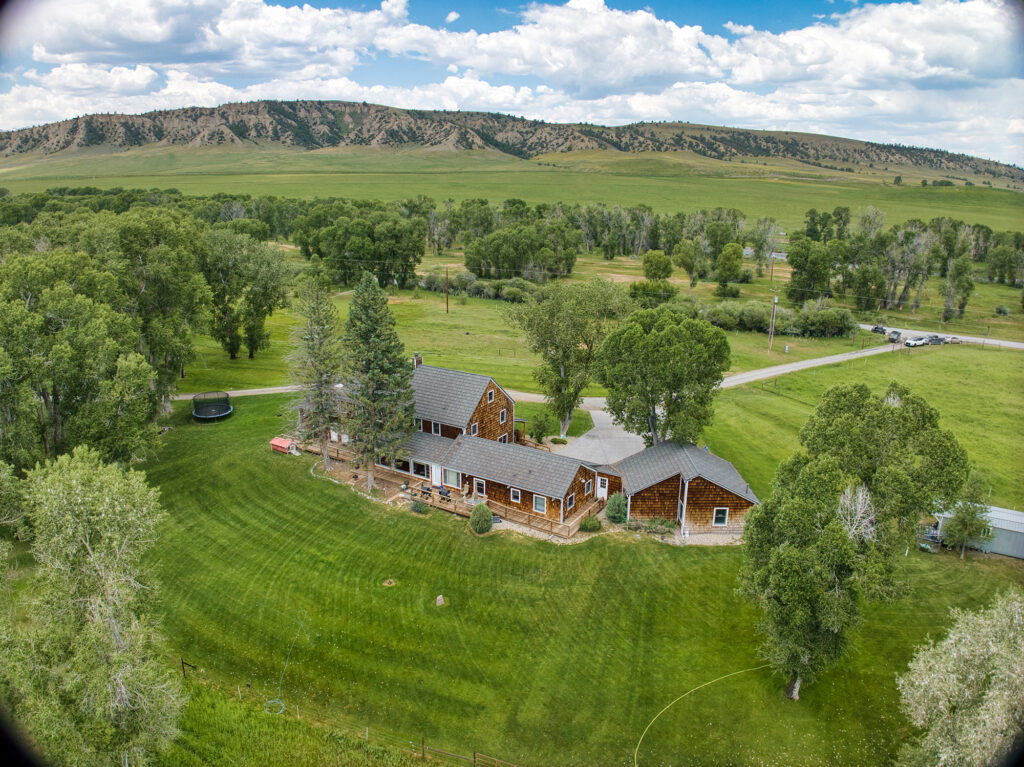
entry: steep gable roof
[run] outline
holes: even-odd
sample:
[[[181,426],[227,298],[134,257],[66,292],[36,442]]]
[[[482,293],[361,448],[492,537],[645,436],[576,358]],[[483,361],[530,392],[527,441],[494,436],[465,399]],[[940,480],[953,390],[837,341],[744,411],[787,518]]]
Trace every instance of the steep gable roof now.
[[[692,444],[683,445],[673,442],[663,442],[619,461],[614,466],[622,476],[626,493],[632,494],[681,473],[684,480],[689,481],[699,476],[755,504],[759,501],[746,482],[730,462]]]
[[[415,393],[415,405],[416,417],[426,420],[462,427],[467,425],[492,379],[487,376],[425,365],[420,365],[415,368],[412,385]]]
[[[445,467],[470,475],[554,498],[564,498],[581,465],[581,461],[519,445],[501,443],[464,434],[455,440],[451,451],[445,459]]]

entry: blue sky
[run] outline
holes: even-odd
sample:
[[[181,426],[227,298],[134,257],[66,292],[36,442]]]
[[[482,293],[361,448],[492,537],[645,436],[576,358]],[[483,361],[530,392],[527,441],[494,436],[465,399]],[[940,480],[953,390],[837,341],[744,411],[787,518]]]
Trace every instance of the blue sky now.
[[[1017,0],[913,0],[869,3],[846,0],[655,2],[576,0],[497,4],[408,0],[350,3],[255,0],[15,0],[0,18],[0,129],[12,129],[94,112],[134,112],[268,98],[362,100],[404,107],[497,111],[557,122],[582,121],[613,125],[642,120],[676,120],[755,128],[798,130],[947,149],[1024,165],[1024,35]]]

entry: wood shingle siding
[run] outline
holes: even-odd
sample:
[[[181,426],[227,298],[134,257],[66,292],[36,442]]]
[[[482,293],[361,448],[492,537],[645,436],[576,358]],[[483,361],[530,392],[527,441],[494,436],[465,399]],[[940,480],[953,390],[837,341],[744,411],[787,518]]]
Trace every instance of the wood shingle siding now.
[[[753,505],[751,502],[701,477],[697,477],[690,481],[687,497],[684,529],[693,532],[733,532],[742,530],[746,514]],[[725,507],[729,509],[727,526],[713,526],[713,515],[715,507]]]
[[[630,497],[629,512],[629,520],[640,520],[658,518],[674,520],[677,518],[680,478],[678,474],[637,492]]]
[[[506,435],[509,443],[513,442],[513,433],[514,401],[492,380],[488,385],[466,426],[467,434],[471,433],[470,428],[472,423],[477,423],[478,431],[476,436],[497,442],[502,435]],[[505,410],[505,423],[500,423],[501,410]],[[493,402],[488,402],[488,392],[493,392]]]

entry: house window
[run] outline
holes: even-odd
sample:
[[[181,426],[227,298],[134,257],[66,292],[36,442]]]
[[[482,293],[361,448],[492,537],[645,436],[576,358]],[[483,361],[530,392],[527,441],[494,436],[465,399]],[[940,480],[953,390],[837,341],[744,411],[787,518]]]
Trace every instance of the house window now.
[[[585,496],[587,496],[591,494],[592,490],[592,480],[588,480],[585,484]]]
[[[546,500],[545,496],[535,495],[533,497],[533,511],[539,514],[546,514]]]
[[[607,478],[603,477],[599,477],[598,482],[598,486],[600,490],[607,490],[608,482]]]
[[[506,415],[506,409],[502,409],[499,414],[499,422],[500,424],[504,424],[507,420]]]
[[[486,489],[484,480],[479,478],[474,478],[474,493],[480,496],[484,496]]]
[[[508,436],[507,433],[500,436],[499,437],[497,441],[503,444],[507,444],[508,440]]]
[[[487,400],[488,404],[493,402],[495,397],[495,393],[493,389],[487,392]]]
[[[432,422],[431,427],[432,425],[432,434],[437,435],[441,435],[441,424],[438,422]]]
[[[520,490],[515,488],[510,488],[510,498],[511,502],[516,503],[521,503],[521,495]]]
[[[442,471],[442,483],[452,487],[461,488],[461,476],[459,472],[445,468]]]
[[[430,472],[428,464],[413,461],[412,466],[412,472],[415,476],[429,480],[430,478]]]
[[[713,513],[713,526],[727,526],[729,507],[715,507]]]
[[[478,431],[478,424],[475,422],[471,424],[470,434],[474,436],[477,435]]]

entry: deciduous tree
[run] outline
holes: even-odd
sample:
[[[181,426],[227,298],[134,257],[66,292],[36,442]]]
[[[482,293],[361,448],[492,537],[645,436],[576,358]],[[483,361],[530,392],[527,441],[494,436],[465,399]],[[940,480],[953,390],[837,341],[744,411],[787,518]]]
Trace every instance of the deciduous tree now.
[[[549,405],[560,421],[562,435],[566,433],[574,410],[582,400],[581,393],[594,377],[597,352],[611,327],[629,311],[630,302],[621,286],[602,280],[593,280],[583,283],[556,283],[545,288],[536,301],[510,305],[506,310],[509,321],[524,332],[530,349],[540,356],[541,362],[533,373]]]
[[[689,318],[667,305],[655,309],[635,311],[606,338],[600,349],[600,380],[608,389],[607,407],[612,416],[629,431],[643,435],[647,444],[656,444],[671,439],[681,443],[695,442],[713,415],[712,400],[730,362],[730,352],[725,333],[704,320]]]
[[[906,673],[897,679],[903,710],[913,724],[925,731],[919,738],[905,745],[899,755],[898,764],[908,767],[941,764],[950,767],[985,767],[1003,764],[1024,731],[1024,593],[1015,589],[1001,595],[986,609],[975,611],[951,610],[954,624],[946,638],[937,643],[930,639],[915,654]]]

